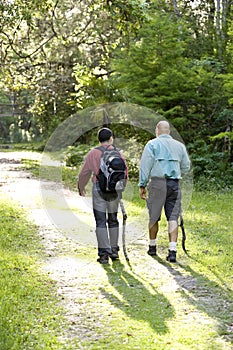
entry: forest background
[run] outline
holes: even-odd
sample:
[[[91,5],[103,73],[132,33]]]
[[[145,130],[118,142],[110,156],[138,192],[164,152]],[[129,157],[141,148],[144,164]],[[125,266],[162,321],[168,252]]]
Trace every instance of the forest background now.
[[[233,41],[232,0],[210,0],[200,1],[184,0],[81,0],[0,0],[0,140],[1,144],[18,143],[38,144],[38,149],[42,150],[53,131],[70,116],[89,107],[116,102],[124,102],[148,108],[158,113],[172,123],[184,140],[192,160],[195,183],[202,189],[213,186],[218,189],[229,189],[233,182],[232,162],[233,82],[233,63],[232,59]],[[73,165],[82,158],[87,149],[83,145],[94,146],[89,134],[70,147],[67,157],[67,164]],[[119,126],[115,130],[119,137],[123,135],[134,142],[138,140],[146,142],[150,135],[140,133],[136,128]],[[136,175],[138,168],[130,167],[132,176]]]

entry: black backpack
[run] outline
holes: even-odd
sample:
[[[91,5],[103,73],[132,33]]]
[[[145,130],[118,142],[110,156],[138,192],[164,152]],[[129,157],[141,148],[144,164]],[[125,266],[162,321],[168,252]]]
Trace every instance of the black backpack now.
[[[101,146],[96,148],[102,151],[102,155],[100,161],[100,167],[99,172],[97,175],[97,179],[98,179],[101,191],[105,193],[114,193],[123,192],[125,188],[126,184],[126,165],[119,151],[115,146],[111,145],[107,147]],[[108,148],[111,146],[111,149]]]

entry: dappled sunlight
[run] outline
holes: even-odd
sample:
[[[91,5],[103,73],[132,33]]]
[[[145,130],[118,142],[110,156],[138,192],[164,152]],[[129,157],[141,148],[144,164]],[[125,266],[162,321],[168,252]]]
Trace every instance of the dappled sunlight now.
[[[89,260],[81,259],[76,257],[68,256],[55,256],[57,257],[52,257],[46,261],[46,265],[42,267],[46,271],[55,279],[60,278],[65,275],[65,276],[68,280],[72,278],[76,278],[78,275],[82,275],[86,273],[90,269],[91,263]],[[91,267],[93,270],[93,266]]]
[[[0,152],[0,158],[14,159],[17,160],[27,159],[34,160],[41,160],[42,156],[42,154],[38,152],[29,151],[25,151],[21,150],[23,151],[12,151]]]
[[[207,212],[206,210],[202,212],[201,212],[195,208],[192,208],[192,211],[187,211],[185,214],[185,219],[192,221],[196,221],[198,223],[202,223],[202,222],[208,225],[213,225],[218,224],[221,220],[222,222],[222,215],[221,213],[217,214],[218,213],[212,213],[211,211]]]

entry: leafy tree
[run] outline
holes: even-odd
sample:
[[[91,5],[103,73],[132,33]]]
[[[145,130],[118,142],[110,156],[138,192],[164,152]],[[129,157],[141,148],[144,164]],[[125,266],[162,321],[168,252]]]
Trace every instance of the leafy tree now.
[[[147,21],[139,31],[137,37],[132,39],[130,48],[121,49],[117,52],[116,57],[113,63],[113,72],[111,79],[119,89],[122,89],[122,95],[126,90],[125,97],[126,100],[143,105],[158,111],[169,119],[180,129],[184,131],[189,126],[195,131],[201,121],[209,125],[209,119],[213,118],[224,102],[222,98],[222,84],[221,79],[216,77],[221,69],[221,64],[214,60],[210,59],[197,60],[185,56],[186,43],[185,38],[188,33],[183,25],[181,34],[181,21],[171,21],[170,16],[155,13],[154,17]],[[187,140],[190,136],[190,130],[187,134]]]
[[[24,90],[31,96],[29,110],[31,115],[35,115],[44,134],[49,133],[63,120],[80,108],[84,108],[89,105],[104,102],[111,99],[110,89],[106,89],[105,82],[109,75],[109,58],[113,49],[119,41],[123,32],[125,36],[129,35],[130,30],[135,30],[137,20],[140,10],[143,16],[144,9],[143,5],[144,1],[120,2],[86,0],[81,2],[70,0],[61,1],[57,0],[35,1],[18,0],[7,2],[7,6],[0,6],[2,25],[0,36],[1,43],[3,48],[1,78],[4,83],[4,90],[17,91]]]
[[[15,11],[15,16],[10,22],[10,26],[4,28],[1,34],[2,42],[2,46],[4,50],[4,63],[2,71],[2,78],[5,82],[5,86],[10,90],[26,90],[32,97],[30,112],[37,116],[43,132],[50,132],[61,121],[75,111],[74,105],[71,103],[73,98],[75,81],[73,74],[74,68],[78,62],[85,62],[88,56],[93,57],[92,53],[88,53],[90,48],[94,46],[90,40],[96,41],[94,37],[90,38],[90,34],[92,30],[93,15],[96,9],[92,1],[87,1],[80,3],[71,0],[62,2],[48,0],[41,6],[33,2],[19,1],[9,5],[4,11],[11,17],[11,12]],[[96,57],[102,55],[97,52]]]

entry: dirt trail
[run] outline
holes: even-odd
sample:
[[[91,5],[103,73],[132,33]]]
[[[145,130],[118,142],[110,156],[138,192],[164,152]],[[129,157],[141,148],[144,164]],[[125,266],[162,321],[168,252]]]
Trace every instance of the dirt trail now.
[[[93,243],[82,245],[75,238],[75,234],[71,235],[64,233],[70,230],[69,224],[66,230],[59,230],[54,224],[44,205],[40,190],[44,186],[49,192],[50,200],[53,196],[56,203],[57,194],[60,190],[56,183],[47,181],[42,182],[21,169],[20,159],[28,156],[28,154],[0,152],[0,190],[19,203],[26,211],[30,220],[37,225],[46,250],[46,256],[43,269],[56,281],[58,293],[61,297],[69,325],[66,335],[70,342],[79,341],[79,348],[83,350],[82,341],[93,339],[97,342],[101,335],[95,331],[101,328],[101,321],[114,307],[104,293],[99,292],[103,286],[108,287],[109,277],[104,268],[96,262],[97,252]],[[127,265],[121,249],[120,260],[124,269],[136,277],[141,281],[145,280],[148,285],[153,282],[153,286],[169,300],[175,310],[177,319],[184,324],[195,324],[196,329],[207,326],[215,328],[221,322],[213,317],[214,312],[210,311],[217,307],[226,308],[230,306],[219,295],[215,295],[198,283],[197,278],[180,264],[171,266],[160,259],[153,259],[146,254],[147,244],[147,237],[140,237],[127,247],[130,258],[131,268]],[[56,218],[63,218],[62,222],[66,222],[66,215],[71,210],[58,206],[53,208],[56,212]],[[75,192],[65,190],[63,192],[67,202],[76,203],[80,200]],[[185,295],[186,301],[194,306],[187,306],[188,313],[184,313],[184,307],[178,305],[184,305],[184,298],[181,294]],[[230,349],[223,339],[219,339],[219,343],[226,349]],[[92,220],[92,211],[85,213],[85,219]],[[160,255],[164,258],[167,252],[160,247]],[[93,231],[91,237],[95,236]],[[80,202],[81,207],[84,204]],[[183,261],[188,258],[184,257]]]

